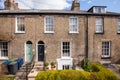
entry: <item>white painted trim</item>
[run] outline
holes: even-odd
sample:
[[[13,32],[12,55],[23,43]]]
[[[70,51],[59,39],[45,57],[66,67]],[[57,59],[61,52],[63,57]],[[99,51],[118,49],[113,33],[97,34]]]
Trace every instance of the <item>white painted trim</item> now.
[[[1,47],[0,50],[0,60],[8,60],[9,58],[8,59],[9,54],[8,53],[10,52],[6,53],[8,54],[8,56],[1,56]],[[8,50],[7,48],[8,51],[9,49],[9,43],[7,42]],[[6,41],[0,41],[1,42],[6,42]]]
[[[0,57],[0,60],[8,60],[10,58],[6,57]]]
[[[72,50],[72,43],[69,41],[62,41],[61,44],[61,58],[64,59],[70,59],[71,58]],[[62,53],[63,47],[62,49],[63,45],[63,42],[70,42],[70,56],[63,56],[63,51]]]
[[[17,15],[15,18],[15,33],[17,33]]]
[[[101,64],[105,64],[106,63],[110,64],[112,62],[110,61],[100,61]]]
[[[105,58],[112,56],[111,55],[111,42],[109,41],[103,41],[105,42],[109,42],[109,55],[103,55],[102,53],[102,57]]]
[[[38,62],[38,42],[36,42],[36,62]]]
[[[95,23],[95,32],[98,33],[103,33],[104,25],[103,21],[104,21],[102,17],[97,17]],[[101,23],[103,24],[97,24],[97,20],[98,20],[101,19]],[[102,31],[98,30],[97,31],[98,26],[101,26]]]
[[[61,58],[57,58],[57,66],[58,70],[63,70],[63,65],[69,65],[72,69],[73,63],[73,58],[65,59]]]
[[[69,33],[79,33],[79,21],[78,17],[70,17],[69,20]],[[70,19],[73,18],[77,18],[77,31],[70,31]]]
[[[16,31],[15,33],[22,34],[20,33],[25,33],[25,31]]]
[[[117,28],[117,33],[120,33],[120,30],[119,32],[120,28],[120,21],[119,23],[120,19],[119,17],[117,20],[118,27]]]
[[[54,33],[54,16],[45,16],[44,19],[44,33]],[[46,31],[46,17],[50,17],[53,18],[53,31]]]
[[[26,43],[24,43],[24,54],[25,56],[24,57],[26,63]]]
[[[17,22],[17,18],[20,17],[25,17],[23,16],[15,16],[15,33],[25,33],[25,31],[18,31]]]

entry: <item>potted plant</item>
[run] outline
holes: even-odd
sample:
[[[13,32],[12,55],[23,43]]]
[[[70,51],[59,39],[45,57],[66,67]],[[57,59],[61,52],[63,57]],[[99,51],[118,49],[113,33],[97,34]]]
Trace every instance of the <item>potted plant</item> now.
[[[45,70],[49,70],[49,66],[48,68],[49,64],[50,63],[46,62],[44,64]]]
[[[51,66],[51,70],[55,70],[56,66],[55,67],[55,62],[51,62],[50,64]]]

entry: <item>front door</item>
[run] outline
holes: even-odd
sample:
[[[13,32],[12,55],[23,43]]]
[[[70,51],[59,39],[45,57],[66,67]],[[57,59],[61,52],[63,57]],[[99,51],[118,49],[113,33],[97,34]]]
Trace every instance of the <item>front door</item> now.
[[[39,43],[38,41],[38,61],[44,61],[44,44],[41,40]]]
[[[27,42],[26,45],[26,62],[31,62],[33,56],[32,47],[32,43],[31,42]]]

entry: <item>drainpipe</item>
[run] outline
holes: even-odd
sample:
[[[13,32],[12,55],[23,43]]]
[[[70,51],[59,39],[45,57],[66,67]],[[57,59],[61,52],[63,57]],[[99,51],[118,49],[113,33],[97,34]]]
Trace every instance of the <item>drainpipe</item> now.
[[[85,58],[88,58],[88,16],[86,14],[86,18],[85,22],[86,20],[85,25],[86,29],[85,27],[86,30],[85,31]]]

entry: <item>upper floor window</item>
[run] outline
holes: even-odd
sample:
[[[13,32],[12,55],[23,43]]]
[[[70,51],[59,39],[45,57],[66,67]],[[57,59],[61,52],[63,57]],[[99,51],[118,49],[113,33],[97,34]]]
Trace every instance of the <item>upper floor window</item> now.
[[[94,13],[106,13],[106,7],[94,7]]]
[[[6,42],[2,42],[1,40],[0,45],[0,59],[6,59],[8,56],[8,43]]]
[[[96,18],[96,33],[103,33],[103,18]]]
[[[24,33],[25,32],[25,28],[24,17],[19,16],[17,17],[16,18],[16,33]]]
[[[120,33],[120,17],[118,20],[118,33]]]
[[[70,42],[62,42],[62,57],[70,57],[71,47]]]
[[[103,42],[102,43],[102,55],[103,59],[105,57],[110,57],[110,41],[105,41]]]
[[[76,17],[71,17],[69,23],[69,30],[70,28],[69,32],[72,33],[78,33],[78,18]]]
[[[45,19],[45,33],[54,33],[54,22],[53,24],[54,20],[52,16],[46,16]]]

